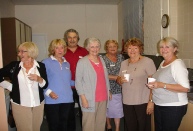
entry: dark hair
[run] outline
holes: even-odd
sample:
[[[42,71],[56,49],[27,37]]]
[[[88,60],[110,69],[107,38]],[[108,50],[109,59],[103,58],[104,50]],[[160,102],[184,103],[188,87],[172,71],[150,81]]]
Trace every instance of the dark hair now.
[[[67,44],[67,39],[68,33],[73,32],[74,34],[75,32],[78,38],[78,42],[80,40],[79,35],[79,33],[74,29],[70,29],[66,30],[66,32],[64,34],[64,39]]]

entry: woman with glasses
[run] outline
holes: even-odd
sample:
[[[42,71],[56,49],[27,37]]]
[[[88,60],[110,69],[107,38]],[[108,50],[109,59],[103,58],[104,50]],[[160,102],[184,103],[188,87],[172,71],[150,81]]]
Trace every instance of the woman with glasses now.
[[[136,38],[132,38],[126,42],[126,46],[128,54],[130,58],[122,62],[119,74],[120,77],[117,78],[117,82],[122,85],[123,105],[124,116],[125,122],[125,131],[151,131],[151,115],[150,115],[153,111],[153,104],[150,97],[150,89],[146,86],[147,82],[147,78],[152,76],[155,72],[156,68],[153,61],[149,58],[142,56],[143,50],[144,50],[144,46],[140,40]]]
[[[43,120],[44,104],[44,100],[43,89],[47,88],[48,82],[47,83],[47,78],[46,69],[44,64],[35,60],[37,58],[38,54],[38,49],[36,45],[34,43],[30,42],[25,42],[21,44],[20,44],[18,48],[18,56],[20,60],[21,61],[16,61],[12,62],[1,69],[0,70],[0,86],[4,87],[10,91],[11,104],[13,116],[15,121],[17,130],[20,131],[40,131],[40,127]],[[6,81],[4,81],[4,77],[10,77],[8,78],[12,81],[12,85]]]

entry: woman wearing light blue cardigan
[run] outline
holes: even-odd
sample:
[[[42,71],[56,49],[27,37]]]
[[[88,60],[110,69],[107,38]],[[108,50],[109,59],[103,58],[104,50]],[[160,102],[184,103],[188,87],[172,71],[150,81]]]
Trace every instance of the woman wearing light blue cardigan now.
[[[109,96],[109,92],[110,88],[107,70],[104,62],[102,58],[98,56],[98,55],[100,48],[100,41],[96,38],[89,38],[87,42],[87,49],[89,52],[89,54],[78,61],[76,70],[76,74],[75,85],[80,98],[81,109],[83,113],[83,120],[82,124],[83,128],[83,131],[100,130],[102,130],[101,131],[105,129],[106,117],[106,110]],[[102,97],[105,99],[98,99]]]

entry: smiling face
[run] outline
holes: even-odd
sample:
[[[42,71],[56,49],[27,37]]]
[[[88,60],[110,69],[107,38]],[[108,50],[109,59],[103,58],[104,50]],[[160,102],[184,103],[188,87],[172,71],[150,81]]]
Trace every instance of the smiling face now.
[[[76,47],[78,44],[78,35],[74,32],[69,32],[67,35],[67,39],[68,47]]]
[[[128,45],[128,47],[127,51],[130,58],[135,58],[140,56],[140,50],[138,46]]]
[[[18,50],[18,55],[19,59],[23,62],[27,61],[31,58],[28,56],[28,52],[25,47],[19,47]]]
[[[25,42],[21,44],[18,46],[18,56],[21,61],[26,62],[27,61],[36,59],[38,55],[38,48],[35,43],[31,42]]]
[[[89,54],[93,56],[97,56],[100,50],[100,44],[96,41],[94,41],[90,43],[88,48]]]
[[[110,54],[117,54],[118,48],[118,46],[114,43],[112,42],[108,44],[107,47],[107,53]]]
[[[170,58],[174,56],[175,56],[175,52],[177,51],[177,47],[173,47],[173,46],[165,42],[165,43],[160,44],[159,49],[160,49],[160,53],[164,58],[165,59]]]

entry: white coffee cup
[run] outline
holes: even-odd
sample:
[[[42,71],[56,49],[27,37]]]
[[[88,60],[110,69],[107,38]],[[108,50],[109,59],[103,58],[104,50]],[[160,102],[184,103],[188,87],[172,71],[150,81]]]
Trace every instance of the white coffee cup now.
[[[153,82],[157,81],[156,80],[155,78],[148,78],[148,83]]]
[[[124,74],[124,76],[127,81],[128,83],[129,81],[130,74]]]

